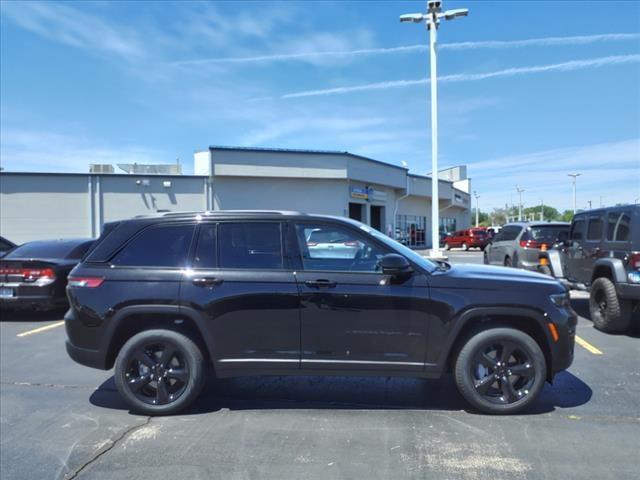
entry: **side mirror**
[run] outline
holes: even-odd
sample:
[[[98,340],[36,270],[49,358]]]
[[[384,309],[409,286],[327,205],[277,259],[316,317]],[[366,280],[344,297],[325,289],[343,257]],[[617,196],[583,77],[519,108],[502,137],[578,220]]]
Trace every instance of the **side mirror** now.
[[[408,261],[404,256],[395,253],[391,253],[383,256],[380,262],[380,264],[383,274],[387,275],[398,276],[407,275],[412,273],[413,269]]]

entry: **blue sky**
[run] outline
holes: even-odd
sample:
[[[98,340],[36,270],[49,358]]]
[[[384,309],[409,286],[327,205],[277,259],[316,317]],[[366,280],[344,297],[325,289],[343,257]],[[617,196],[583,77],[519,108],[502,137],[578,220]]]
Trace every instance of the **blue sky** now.
[[[344,150],[397,164],[406,161],[412,171],[424,173],[430,170],[430,153],[427,32],[421,25],[398,23],[399,14],[424,11],[425,2],[289,2],[285,3],[55,2],[34,3],[2,1],[0,27],[0,159],[5,170],[36,171],[87,171],[89,163],[172,162],[179,157],[190,173],[193,152],[211,144]],[[445,23],[439,32],[440,167],[467,164],[483,210],[516,201],[515,184],[524,187],[523,202],[528,205],[544,202],[562,209],[571,207],[570,172],[579,171],[578,206],[631,202],[640,196],[640,2],[461,2],[449,1],[445,8],[470,7],[469,17]]]

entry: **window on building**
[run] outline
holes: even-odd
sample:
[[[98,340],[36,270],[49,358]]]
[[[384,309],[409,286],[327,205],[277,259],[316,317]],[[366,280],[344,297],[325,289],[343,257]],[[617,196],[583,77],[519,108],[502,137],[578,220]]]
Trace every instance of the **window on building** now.
[[[611,212],[608,214],[607,229],[607,239],[611,241],[622,242],[629,242],[631,238],[631,232],[630,227],[631,221],[631,217],[630,213],[626,211],[620,212]]]
[[[424,216],[406,215],[396,215],[396,226],[395,239],[406,246],[413,247],[420,247],[425,246],[425,239],[426,217]]]
[[[112,263],[119,266],[177,267],[184,267],[193,235],[194,225],[167,225],[147,228],[136,236],[117,254]]]
[[[281,223],[259,222],[254,223],[220,223],[218,229],[219,259],[219,267],[224,268],[278,269],[283,269],[283,258],[281,232]]]
[[[193,268],[216,268],[216,224],[207,224],[200,227],[193,262]]]
[[[334,225],[312,224],[298,224],[296,228],[303,264],[305,270],[332,271],[380,272],[379,261],[387,251],[367,238],[349,229]]]
[[[450,233],[455,232],[456,228],[456,220],[455,218],[445,217],[441,217],[440,220],[440,233]]]

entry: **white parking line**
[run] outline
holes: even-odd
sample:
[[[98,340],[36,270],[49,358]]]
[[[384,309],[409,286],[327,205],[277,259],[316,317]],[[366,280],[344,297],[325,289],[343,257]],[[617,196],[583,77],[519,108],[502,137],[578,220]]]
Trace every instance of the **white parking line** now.
[[[48,325],[30,330],[17,334],[17,337],[22,337],[45,331],[64,325],[65,321],[59,321]]]

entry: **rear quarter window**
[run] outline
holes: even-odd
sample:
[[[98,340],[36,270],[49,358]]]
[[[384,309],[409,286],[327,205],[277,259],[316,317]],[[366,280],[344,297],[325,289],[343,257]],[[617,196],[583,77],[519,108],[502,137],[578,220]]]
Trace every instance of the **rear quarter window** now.
[[[621,212],[609,212],[607,216],[607,240],[617,242],[629,242],[631,239],[631,213],[627,211],[623,211]]]
[[[160,267],[185,267],[195,225],[164,225],[149,227],[140,232],[131,240],[116,254],[111,263],[117,266]]]

